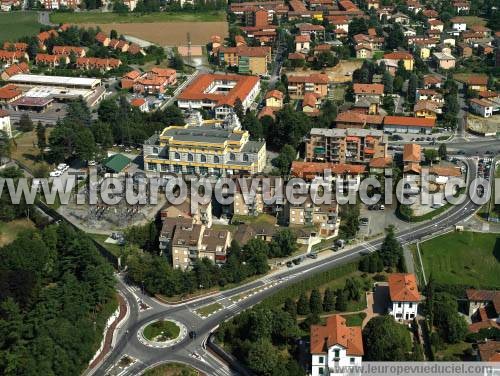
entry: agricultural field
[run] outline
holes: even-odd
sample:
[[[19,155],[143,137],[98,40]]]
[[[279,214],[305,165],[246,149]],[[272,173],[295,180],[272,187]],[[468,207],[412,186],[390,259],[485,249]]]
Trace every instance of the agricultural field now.
[[[0,12],[0,41],[13,41],[25,36],[31,36],[37,34],[41,25],[38,22],[38,17],[36,12]]]
[[[187,45],[187,34],[189,31],[192,45],[204,45],[208,43],[211,35],[219,35],[224,39],[228,34],[228,25],[226,21],[218,22],[197,22],[194,26],[193,22],[179,22],[157,22],[153,25],[147,22],[127,23],[86,23],[79,25],[83,27],[94,27],[99,26],[106,34],[114,29],[120,34],[133,36],[161,46],[176,46]]]
[[[500,234],[464,232],[453,232],[425,242],[420,245],[422,260],[427,279],[432,274],[436,282],[453,285],[469,285],[478,288],[500,288],[500,283],[498,276],[500,272]]]

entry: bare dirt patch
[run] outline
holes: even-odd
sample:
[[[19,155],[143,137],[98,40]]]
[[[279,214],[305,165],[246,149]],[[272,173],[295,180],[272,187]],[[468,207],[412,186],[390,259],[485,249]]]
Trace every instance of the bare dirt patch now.
[[[99,26],[104,32],[109,33],[113,28],[120,34],[130,35],[162,46],[175,46],[187,44],[187,33],[190,33],[192,45],[206,45],[210,40],[210,36],[214,35],[218,35],[224,38],[228,35],[228,27],[227,22],[157,22],[153,23],[120,23],[98,24],[82,24],[83,27],[94,27]]]
[[[342,60],[335,67],[327,68],[321,71],[317,71],[308,69],[302,69],[294,71],[292,70],[286,72],[287,75],[291,75],[302,76],[306,75],[322,73],[327,74],[331,83],[346,83],[352,81],[352,73],[357,69],[361,67],[363,62],[362,60]]]

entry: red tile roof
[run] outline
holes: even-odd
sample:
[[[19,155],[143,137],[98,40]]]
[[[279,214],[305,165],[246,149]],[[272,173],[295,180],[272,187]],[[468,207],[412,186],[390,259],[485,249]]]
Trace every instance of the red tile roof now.
[[[295,36],[295,42],[297,43],[301,43],[310,42],[311,39],[309,35],[299,35]]]
[[[487,85],[488,80],[488,76],[486,75],[470,75],[465,81],[466,84],[471,85]]]
[[[8,50],[12,49],[12,48],[17,51],[26,51],[28,48],[28,44],[24,43],[18,43],[4,42],[3,49]]]
[[[384,117],[380,115],[368,115],[360,113],[353,111],[346,111],[338,114],[335,120],[336,123],[353,123],[365,125],[368,124],[375,124],[379,125],[382,124]]]
[[[146,100],[143,98],[135,98],[131,100],[130,104],[134,107],[139,107],[146,103]]]
[[[303,60],[305,59],[305,55],[301,53],[289,53],[288,55],[288,59],[291,60]]]
[[[413,59],[413,55],[407,52],[394,52],[392,53],[384,54],[384,59],[399,60],[406,60]]]
[[[353,84],[353,89],[355,94],[371,94],[382,95],[384,91],[384,85],[382,84],[364,84],[357,83]]]
[[[25,52],[21,51],[14,51],[0,50],[0,60],[6,60],[10,61],[16,59],[18,60],[24,58],[25,56]]]
[[[13,64],[6,68],[4,71],[9,77],[11,77],[16,74],[21,74],[30,72],[29,71],[29,67],[27,63],[23,62],[17,64]]]
[[[77,56],[79,56],[84,52],[84,48],[80,47],[70,46],[54,46],[52,51],[54,55],[65,55],[69,56],[73,51]]]
[[[247,97],[250,92],[260,81],[257,76],[249,76],[225,74],[201,74],[190,84],[182,91],[178,97],[179,100],[207,100],[217,102],[217,105],[221,105],[226,104],[232,106],[234,105],[237,98],[243,101]],[[213,82],[218,80],[223,81],[232,81],[237,84],[228,92],[224,94],[214,93],[206,93],[204,92]]]
[[[291,175],[305,179],[311,179],[319,175],[323,174],[325,170],[330,170],[332,174],[363,174],[366,170],[366,166],[364,165],[343,164],[339,163],[323,162],[309,162],[293,161],[291,167]]]
[[[386,116],[384,119],[384,124],[387,125],[409,126],[428,127],[434,127],[436,120],[429,118],[408,117],[400,116]]]
[[[292,75],[288,76],[288,82],[291,83],[307,83],[324,84],[328,84],[328,76],[325,74],[309,74],[311,75],[302,76],[298,76]]]
[[[267,92],[265,98],[266,99],[270,98],[283,99],[283,95],[284,96],[282,92],[278,90],[271,90]]]
[[[394,273],[389,275],[388,279],[389,289],[390,298],[392,302],[416,302],[420,301],[420,294],[419,294],[415,275],[413,274]]]
[[[418,144],[406,144],[404,145],[403,154],[403,162],[415,162],[420,163],[421,161],[421,146]]]
[[[4,110],[1,110],[0,108],[0,118],[10,116],[8,112]]]
[[[369,163],[369,167],[372,168],[380,168],[391,167],[392,165],[392,158],[390,157],[381,157],[377,158],[372,158]]]
[[[346,325],[346,321],[341,315],[334,315],[327,318],[326,325],[312,325],[310,329],[310,350],[311,354],[326,354],[329,348],[335,345],[339,345],[346,349],[347,355],[360,356],[364,355],[361,327],[349,327]]]
[[[316,107],[317,100],[317,96],[313,93],[312,93],[309,92],[304,94],[303,102],[302,106],[304,107],[306,106],[314,108]]]
[[[21,95],[22,91],[15,85],[12,84],[8,84],[0,88],[0,100],[10,100],[15,98]]]
[[[478,344],[478,348],[480,359],[485,362],[500,362],[500,341],[492,340],[488,340],[487,342]]]

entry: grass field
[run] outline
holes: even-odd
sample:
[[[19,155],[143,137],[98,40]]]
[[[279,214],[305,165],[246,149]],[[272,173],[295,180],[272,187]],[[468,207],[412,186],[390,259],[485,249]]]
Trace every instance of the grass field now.
[[[177,364],[164,364],[147,371],[144,374],[144,376],[197,376],[201,374],[198,371],[190,367],[181,364]]]
[[[21,231],[34,228],[34,223],[28,219],[18,219],[8,222],[4,222],[0,221],[0,246],[3,246],[13,241]]]
[[[212,314],[222,308],[224,307],[219,303],[216,302],[216,303],[211,304],[200,308],[196,310],[196,313],[201,316],[208,316]]]
[[[59,13],[51,13],[50,18],[51,22],[56,24],[63,23],[79,24],[94,23],[102,24],[117,23],[143,23],[166,22],[217,22],[225,20],[225,13],[221,11],[211,11],[200,13],[178,13],[160,12],[147,14],[131,13],[120,14],[108,12],[104,13],[100,12]]]
[[[40,152],[36,144],[37,142],[36,131],[34,130],[30,132],[22,133],[17,137],[16,136],[14,145],[12,149],[12,153],[11,157],[16,160],[27,166],[29,169],[33,170],[38,164],[45,163],[40,160]],[[47,140],[53,128],[46,128]]]
[[[478,25],[485,26],[487,22],[485,19],[477,16],[460,16],[465,19],[467,23],[467,28],[470,28],[470,26],[474,26]]]
[[[38,22],[38,17],[36,12],[0,12],[0,41],[13,41],[25,36],[30,36],[38,33],[41,25]]]
[[[425,242],[420,245],[422,258],[427,279],[432,274],[434,279],[439,283],[443,283],[455,285],[469,285],[479,288],[500,288],[500,282],[499,277],[500,273],[500,235],[489,233],[453,232]]]
[[[179,336],[180,330],[179,326],[173,322],[168,320],[164,320],[162,321],[158,321],[146,326],[143,332],[145,338],[149,340],[160,341],[164,341],[177,338]]]

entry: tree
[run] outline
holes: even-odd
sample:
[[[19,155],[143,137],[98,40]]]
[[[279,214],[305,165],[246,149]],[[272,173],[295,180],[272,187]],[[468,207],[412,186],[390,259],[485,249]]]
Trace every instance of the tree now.
[[[449,343],[457,343],[464,339],[467,332],[467,324],[462,316],[458,312],[458,305],[455,297],[448,293],[444,292],[439,292],[434,295],[433,304],[433,314],[434,322],[437,327],[442,338]]]
[[[234,106],[234,111],[240,120],[243,121],[245,114],[245,110],[243,106],[242,102],[240,98],[236,98]]]
[[[408,102],[413,103],[415,103],[417,86],[418,86],[418,78],[416,74],[411,74],[411,75],[408,82],[407,97]]]
[[[29,132],[33,130],[34,128],[33,122],[32,121],[28,114],[24,113],[23,113],[20,118],[19,123],[19,129],[23,132]]]
[[[244,117],[242,122],[242,126],[244,130],[246,130],[250,133],[251,139],[256,140],[262,139],[264,135],[262,125],[260,121],[255,115],[253,112],[248,112]]]
[[[322,312],[322,301],[321,296],[319,290],[315,288],[311,292],[310,299],[309,297],[309,302],[310,312],[313,313],[317,314],[321,312]]]
[[[382,82],[384,85],[384,93],[387,94],[392,94],[393,92],[393,88],[394,78],[388,71],[384,71],[383,75]]]
[[[348,278],[346,281],[344,289],[347,299],[357,301],[360,299],[361,295],[361,287],[358,280],[355,278]]]
[[[400,242],[396,238],[394,231],[394,226],[388,227],[386,236],[379,252],[382,260],[385,266],[397,266],[402,258],[403,256],[403,250]]]
[[[401,27],[399,24],[393,23],[392,26],[391,31],[390,31],[387,39],[386,40],[386,48],[389,50],[393,50],[398,48],[404,46],[404,35]]]
[[[397,323],[392,316],[388,315],[373,317],[367,324],[363,330],[363,337],[365,353],[365,359],[371,361],[401,361],[410,360],[410,353],[412,349],[412,345],[410,335],[406,327]]]
[[[438,149],[438,154],[441,160],[447,160],[447,147],[445,143],[441,143]]]
[[[47,144],[46,134],[46,130],[42,123],[38,122],[36,129],[37,141],[37,146],[41,154],[43,155],[44,149],[46,148]]]
[[[297,313],[300,315],[307,315],[310,313],[310,309],[309,302],[305,293],[301,293],[301,294],[297,303]]]
[[[274,370],[278,365],[279,358],[271,342],[267,339],[262,339],[254,343],[251,343],[248,352],[248,356],[247,360],[249,368],[253,371],[260,375],[269,376],[273,375]]]
[[[110,38],[113,39],[118,39],[118,34],[116,30],[114,29],[113,28],[110,32]]]
[[[297,314],[297,306],[296,302],[292,299],[291,298],[287,298],[285,301],[284,306],[284,311],[288,313],[291,317],[295,319]]]
[[[292,146],[287,144],[288,145],[284,145],[280,153],[277,157],[272,160],[272,164],[280,171],[280,175],[284,176],[288,174],[290,170],[290,166],[295,159],[297,154],[297,152]]]
[[[0,130],[0,164],[2,164],[2,159],[6,158],[10,158],[11,154],[11,150],[12,146],[11,141],[9,136],[4,130]]]
[[[427,163],[432,164],[438,157],[438,151],[437,151],[434,149],[424,149],[424,156]]]
[[[298,249],[297,238],[293,232],[290,229],[286,228],[276,232],[275,236],[269,246],[270,252],[270,257],[285,257],[290,255],[294,253]]]
[[[177,53],[175,53],[171,59],[170,63],[170,67],[179,71],[183,71],[184,69],[184,62],[181,56]]]
[[[336,299],[335,293],[332,289],[328,288],[326,288],[324,292],[323,305],[323,310],[326,312],[330,312],[334,310],[335,309],[335,305]]]
[[[346,204],[341,206],[341,220],[340,233],[347,238],[353,238],[359,230],[359,217],[360,213],[358,204],[354,205]]]
[[[336,310],[341,312],[346,311],[347,307],[347,300],[346,291],[342,289],[337,289],[335,294],[336,296],[336,304],[335,306]]]
[[[393,97],[389,95],[385,95],[383,98],[382,104],[382,108],[389,114],[387,115],[393,115],[395,110],[395,106]]]

